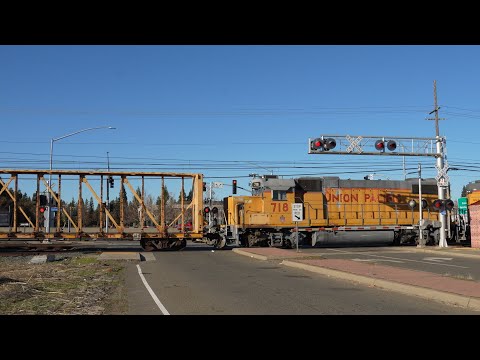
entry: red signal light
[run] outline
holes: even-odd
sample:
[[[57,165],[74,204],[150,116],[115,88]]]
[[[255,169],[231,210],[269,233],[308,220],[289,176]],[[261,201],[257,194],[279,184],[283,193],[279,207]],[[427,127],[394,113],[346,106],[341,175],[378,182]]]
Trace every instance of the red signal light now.
[[[435,209],[440,210],[443,206],[443,201],[439,199],[438,199],[433,202],[433,206]]]
[[[454,202],[450,199],[446,199],[448,200],[445,200],[445,206],[446,210],[450,211],[453,210],[454,206],[455,206]]]
[[[391,140],[387,142],[387,146],[388,150],[393,151],[396,149],[397,145],[395,141]]]
[[[331,150],[335,148],[336,146],[336,140],[332,138],[327,138],[324,145],[325,150]]]
[[[45,212],[45,208],[44,207],[40,207],[39,209],[41,213],[44,213]]]
[[[381,151],[385,149],[385,145],[383,140],[377,140],[375,143],[375,149],[377,149],[377,150]]]
[[[205,207],[204,210],[205,213],[209,213],[210,212],[210,208],[209,207]]]
[[[321,138],[317,138],[312,141],[311,142],[311,146],[310,144],[311,150],[319,150],[323,149],[324,143],[322,139]]]

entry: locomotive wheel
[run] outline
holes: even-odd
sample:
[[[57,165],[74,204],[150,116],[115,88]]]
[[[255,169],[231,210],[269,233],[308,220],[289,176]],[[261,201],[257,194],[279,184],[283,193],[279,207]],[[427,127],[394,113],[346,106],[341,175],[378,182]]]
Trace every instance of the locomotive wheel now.
[[[226,238],[222,237],[223,238],[218,239],[215,245],[215,248],[218,249],[223,249],[225,247],[226,243]]]
[[[187,244],[187,240],[185,238],[181,240],[181,242],[180,246],[178,250],[184,250],[182,249],[186,248]]]
[[[185,248],[187,244],[187,240],[186,239],[182,239],[174,242],[168,243],[168,240],[165,241],[167,241],[165,245],[165,250],[177,251],[181,250]]]
[[[142,248],[146,251],[150,252],[156,250],[156,248],[152,240],[146,239],[141,239],[140,244]]]
[[[256,245],[256,239],[257,241],[256,237],[252,234],[249,234],[247,238],[248,239],[247,241],[247,245],[248,243],[247,247],[255,247]]]

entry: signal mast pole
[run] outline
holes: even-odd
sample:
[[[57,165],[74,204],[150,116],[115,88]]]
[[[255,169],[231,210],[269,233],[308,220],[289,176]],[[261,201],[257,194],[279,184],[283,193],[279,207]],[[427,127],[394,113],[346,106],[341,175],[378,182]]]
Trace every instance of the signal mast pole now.
[[[443,139],[440,135],[439,128],[439,117],[438,112],[439,108],[437,102],[437,95],[436,80],[434,80],[434,110],[429,114],[435,113],[435,119],[427,119],[430,120],[435,120],[436,138],[437,163],[436,166],[438,173],[437,177],[438,197],[441,201],[446,199],[445,192],[446,188],[448,185],[448,175],[447,177],[448,165],[444,169],[444,148]],[[442,209],[439,214],[441,223],[441,229],[440,236],[439,247],[448,247],[446,236],[447,224],[447,220],[446,209]]]

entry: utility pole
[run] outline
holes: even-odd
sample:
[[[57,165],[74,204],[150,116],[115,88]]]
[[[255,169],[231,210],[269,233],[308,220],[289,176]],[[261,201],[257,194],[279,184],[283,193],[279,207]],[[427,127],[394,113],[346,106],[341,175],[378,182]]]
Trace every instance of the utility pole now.
[[[212,208],[212,194],[213,182],[210,182],[209,195],[209,206],[210,210],[208,214],[209,220],[209,226],[213,225],[212,224],[211,212]]]
[[[437,180],[438,194],[438,198],[441,200],[445,200],[445,187],[448,186],[448,179],[447,175],[448,167],[444,168],[444,148],[443,139],[440,135],[439,128],[439,120],[444,120],[439,118],[438,110],[440,109],[437,103],[437,93],[436,80],[434,80],[434,110],[428,114],[435,113],[435,119],[427,119],[430,120],[435,120],[436,139],[437,161],[436,167],[438,172]],[[439,215],[442,226],[441,227],[439,247],[448,247],[446,239],[447,220],[446,209],[440,211]]]
[[[109,180],[110,176],[109,174],[106,178],[106,210],[107,208],[109,212],[110,211],[109,204],[109,185],[110,187]],[[105,212],[106,218],[106,222],[105,233],[107,233],[108,235],[109,223],[109,218],[107,214]],[[109,160],[109,152],[107,152],[107,167],[108,171],[110,171]]]

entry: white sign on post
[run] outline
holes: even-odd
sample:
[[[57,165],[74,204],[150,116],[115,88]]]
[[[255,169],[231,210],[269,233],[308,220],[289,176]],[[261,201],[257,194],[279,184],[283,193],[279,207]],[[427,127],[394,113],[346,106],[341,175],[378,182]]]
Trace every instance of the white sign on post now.
[[[299,203],[300,204],[292,204],[292,221],[296,222],[300,222],[303,221],[303,204]]]

